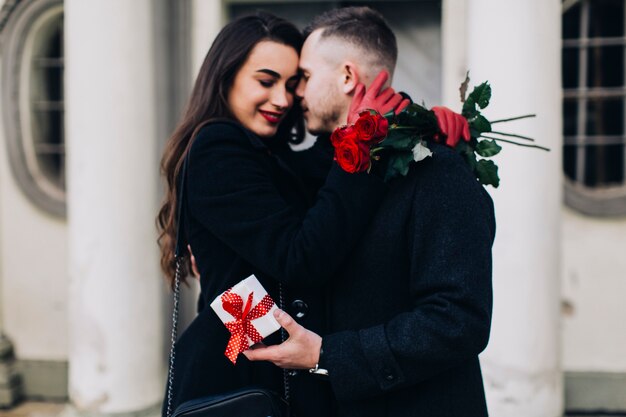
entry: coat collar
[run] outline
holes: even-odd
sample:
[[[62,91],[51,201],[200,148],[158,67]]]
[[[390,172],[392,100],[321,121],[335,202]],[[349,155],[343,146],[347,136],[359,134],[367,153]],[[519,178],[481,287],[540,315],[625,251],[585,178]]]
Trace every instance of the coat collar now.
[[[300,189],[304,196],[307,196],[306,188],[302,180],[294,171],[284,159],[282,155],[285,152],[290,152],[288,144],[284,144],[284,147],[278,144],[275,146],[270,146],[257,135],[239,123],[230,119],[221,119],[218,121],[238,127],[246,136],[253,148],[270,156],[284,172],[292,178]]]
[[[219,122],[229,124],[240,129],[246,136],[253,148],[257,150],[268,150],[269,148],[263,141],[261,138],[246,128],[238,122],[227,118],[221,118],[217,119],[214,119],[206,123]]]

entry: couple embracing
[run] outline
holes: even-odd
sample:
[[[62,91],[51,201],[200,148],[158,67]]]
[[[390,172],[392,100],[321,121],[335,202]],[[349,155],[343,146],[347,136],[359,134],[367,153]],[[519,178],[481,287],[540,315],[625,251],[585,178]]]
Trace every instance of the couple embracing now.
[[[347,173],[333,159],[329,133],[347,123],[354,123],[362,109],[399,113],[409,100],[385,85],[395,69],[397,49],[395,36],[379,13],[363,6],[334,9],[315,18],[303,34],[289,22],[265,13],[239,18],[222,28],[205,58],[182,119],[167,144],[161,165],[169,188],[158,218],[163,269],[172,281],[177,230],[185,234],[199,271],[201,290],[198,315],[176,343],[176,371],[173,383],[173,407],[194,398],[252,386],[283,392],[283,368],[297,371],[289,372],[290,402],[294,416],[429,416],[487,416],[487,412],[478,355],[488,343],[491,317],[491,247],[496,233],[492,201],[457,153],[443,144],[431,144],[432,156],[412,166],[407,175],[384,183],[374,159],[368,172]],[[223,354],[231,334],[209,306],[214,298],[253,273],[275,301],[282,297],[284,306],[275,316],[290,336],[283,343],[276,333],[239,355],[235,365]],[[446,108],[436,108],[440,139],[468,137],[466,120]],[[307,130],[318,137],[314,147],[296,153],[290,146],[303,141],[305,120]],[[185,160],[184,201],[178,201]],[[184,213],[184,222],[177,224],[178,210]]]

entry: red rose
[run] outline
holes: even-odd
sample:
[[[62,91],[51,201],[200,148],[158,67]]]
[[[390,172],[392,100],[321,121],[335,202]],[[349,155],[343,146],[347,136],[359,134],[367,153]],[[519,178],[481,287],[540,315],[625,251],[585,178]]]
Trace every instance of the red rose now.
[[[350,126],[345,126],[335,129],[332,133],[330,139],[331,142],[334,147],[337,147],[339,143],[343,142],[344,140],[348,139],[353,141],[356,140],[356,132],[353,126],[349,125]]]
[[[381,141],[387,136],[388,132],[388,120],[383,116],[377,113],[376,117],[378,120],[376,136],[377,140]]]
[[[377,113],[371,114],[370,111],[365,111],[360,113],[359,118],[356,122],[354,127],[357,133],[359,139],[369,144],[381,142],[386,137],[388,130],[388,122],[386,118]]]
[[[335,159],[343,170],[350,173],[354,173],[366,171],[370,165],[369,146],[365,143],[351,138],[347,138],[338,143],[335,147]]]
[[[361,113],[359,118],[356,122],[354,126],[357,133],[358,138],[362,141],[369,142],[373,140],[377,130],[377,122],[375,118],[369,114],[369,112]]]

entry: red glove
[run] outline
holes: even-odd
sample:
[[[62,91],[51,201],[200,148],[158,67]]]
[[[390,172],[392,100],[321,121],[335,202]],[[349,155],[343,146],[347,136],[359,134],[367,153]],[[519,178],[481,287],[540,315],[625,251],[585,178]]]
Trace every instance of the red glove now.
[[[435,134],[435,140],[440,141],[445,138],[445,144],[454,148],[462,138],[468,143],[470,139],[470,134],[468,122],[462,115],[457,113],[446,107],[440,106],[436,106],[431,109],[436,115],[440,133]]]
[[[393,110],[397,114],[410,104],[410,100],[403,98],[402,94],[396,93],[390,86],[381,92],[381,88],[389,78],[388,72],[384,70],[379,73],[366,92],[365,86],[360,83],[356,86],[354,95],[349,109],[347,121],[348,124],[354,124],[359,117],[359,113],[367,109],[371,109],[376,111],[382,115],[384,115]]]

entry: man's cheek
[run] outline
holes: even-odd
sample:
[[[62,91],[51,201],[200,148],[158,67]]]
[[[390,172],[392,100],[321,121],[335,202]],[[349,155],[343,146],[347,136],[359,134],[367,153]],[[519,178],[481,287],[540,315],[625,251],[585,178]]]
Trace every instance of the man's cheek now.
[[[313,83],[314,84],[309,83],[308,86],[308,91],[309,95],[308,96],[309,100],[308,100],[312,107],[313,106],[317,106],[320,104],[318,99],[319,95],[319,87],[318,87]]]

